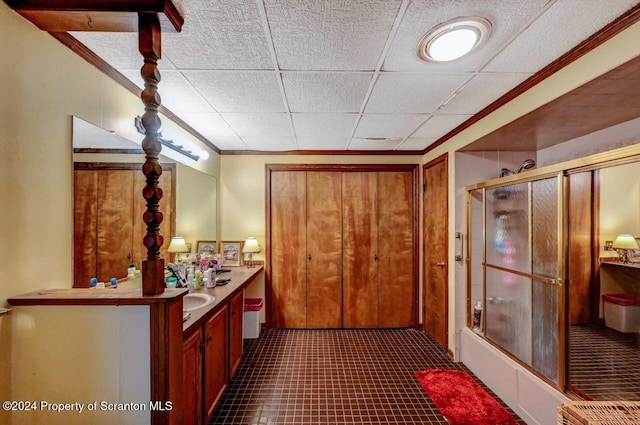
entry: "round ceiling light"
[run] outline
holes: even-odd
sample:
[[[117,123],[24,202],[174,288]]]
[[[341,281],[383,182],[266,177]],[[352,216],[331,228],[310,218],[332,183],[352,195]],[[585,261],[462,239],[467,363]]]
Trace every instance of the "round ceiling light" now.
[[[425,61],[432,62],[446,62],[455,60],[467,54],[480,45],[488,38],[491,32],[491,23],[486,19],[478,17],[460,17],[438,25],[423,36],[419,43],[417,53],[419,58]]]

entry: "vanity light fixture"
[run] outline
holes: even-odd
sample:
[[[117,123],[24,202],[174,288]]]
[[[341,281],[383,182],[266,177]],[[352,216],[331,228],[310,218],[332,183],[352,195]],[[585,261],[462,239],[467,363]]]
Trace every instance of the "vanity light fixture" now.
[[[261,251],[260,246],[255,237],[248,237],[245,241],[242,251],[244,253],[248,253],[248,257],[247,266],[249,268],[254,268],[255,266],[253,259],[253,254]]]
[[[158,139],[162,145],[167,147],[197,162],[201,157],[204,161],[209,158],[209,153],[203,150],[197,153],[194,152],[194,148],[186,149],[188,147],[176,144],[173,140],[167,139],[162,137],[162,133],[160,130]],[[147,132],[142,124],[140,116],[136,116],[134,122],[136,128],[139,133],[143,135]]]
[[[175,253],[176,255],[175,262],[179,263],[181,259],[181,254],[189,252],[189,249],[184,238],[180,236],[177,236],[172,238],[172,239],[167,250],[170,253]]]
[[[459,17],[438,25],[424,35],[419,42],[417,50],[417,54],[420,59],[429,62],[447,62],[455,60],[469,53],[487,40],[491,32],[492,26],[489,20],[481,17]]]
[[[612,247],[620,256],[620,260],[624,263],[628,263],[631,262],[631,251],[640,249],[640,248],[636,240],[632,235],[628,234],[621,234],[616,237]]]

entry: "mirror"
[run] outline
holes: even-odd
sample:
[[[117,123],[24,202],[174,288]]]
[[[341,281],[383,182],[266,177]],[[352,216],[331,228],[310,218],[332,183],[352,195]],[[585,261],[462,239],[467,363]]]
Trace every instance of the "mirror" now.
[[[141,241],[147,229],[140,217],[146,208],[140,192],[145,180],[139,166],[145,161],[141,145],[79,118],[73,117],[73,146],[75,215],[74,226],[74,287],[88,286],[88,277],[91,273],[100,280],[108,282],[111,277],[121,278],[126,276],[129,262],[133,262],[139,270],[146,253]],[[164,215],[161,232],[164,237],[162,255],[166,263],[174,259],[166,251],[172,236],[182,235],[195,253],[198,240],[215,241],[217,234],[217,178],[188,166],[190,159],[181,160],[178,153],[163,148],[160,160],[164,170],[160,184],[164,194],[159,207]]]

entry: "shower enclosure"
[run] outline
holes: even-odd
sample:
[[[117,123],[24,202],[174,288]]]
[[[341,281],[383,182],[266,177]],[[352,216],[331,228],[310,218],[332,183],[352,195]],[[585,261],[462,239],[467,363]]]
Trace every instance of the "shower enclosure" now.
[[[468,217],[470,244],[469,291],[470,296],[469,303],[476,304],[479,300],[484,306],[484,324],[478,332],[491,342],[517,359],[554,384],[561,385],[562,361],[559,346],[563,322],[560,314],[563,297],[561,250],[562,238],[561,214],[562,210],[562,176],[557,173],[523,181],[514,175],[501,179],[504,183],[494,181],[468,189]]]

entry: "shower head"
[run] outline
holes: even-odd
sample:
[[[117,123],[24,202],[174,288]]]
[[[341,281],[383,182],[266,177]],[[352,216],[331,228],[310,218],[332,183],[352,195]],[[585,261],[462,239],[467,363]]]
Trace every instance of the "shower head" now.
[[[516,173],[516,174],[521,172],[524,170],[528,170],[533,168],[537,165],[536,164],[535,160],[531,159],[526,159],[520,166]]]

